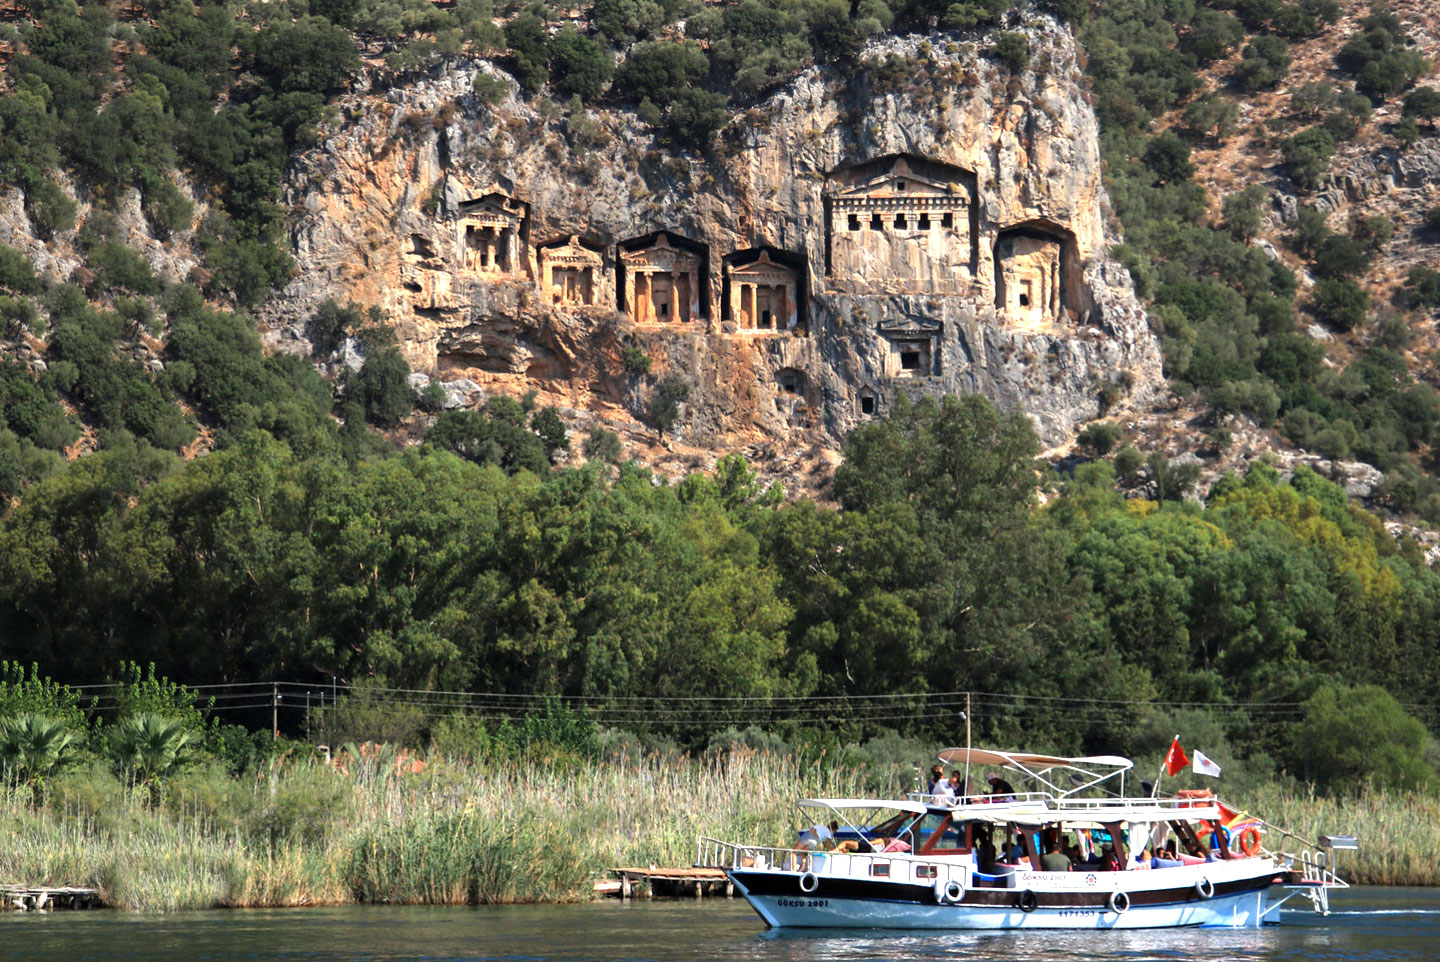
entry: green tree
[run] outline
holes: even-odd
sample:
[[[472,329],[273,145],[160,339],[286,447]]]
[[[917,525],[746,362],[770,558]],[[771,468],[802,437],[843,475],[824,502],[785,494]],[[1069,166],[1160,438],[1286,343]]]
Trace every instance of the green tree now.
[[[1168,131],[1150,139],[1142,156],[1143,163],[1154,172],[1157,178],[1168,183],[1189,180],[1195,171],[1190,161],[1190,149],[1178,136]]]
[[[1424,761],[1424,747],[1428,736],[1423,725],[1408,715],[1392,695],[1377,686],[1334,687],[1329,685],[1321,687],[1305,704],[1300,765],[1312,772],[1316,782],[1334,791],[1348,794],[1365,789],[1367,783],[1379,788],[1401,790],[1432,787],[1437,775]]]
[[[664,376],[653,391],[647,409],[647,421],[661,437],[671,432],[680,415],[680,405],[689,397],[690,385],[683,375],[673,372]]]
[[[1184,48],[1191,52],[1199,63],[1204,65],[1226,57],[1246,36],[1245,28],[1234,15],[1226,11],[1209,8],[1201,8],[1196,13],[1182,41]]]
[[[579,33],[573,27],[566,27],[549,40],[550,73],[553,83],[559,91],[580,97],[582,101],[589,102],[599,96],[614,74],[614,62],[608,50],[600,43]]]
[[[617,464],[624,453],[619,436],[614,432],[598,426],[591,429],[585,441],[583,450],[587,460],[602,461],[612,464]]]
[[[1440,116],[1440,91],[1432,87],[1423,87],[1415,90],[1406,95],[1403,102],[1403,116],[1427,121],[1434,127],[1436,118]]]
[[[1281,150],[1290,178],[1297,186],[1311,191],[1318,186],[1320,177],[1328,167],[1334,148],[1333,137],[1324,128],[1312,128],[1281,141]]]
[[[0,769],[21,783],[31,787],[34,801],[42,801],[44,780],[64,765],[84,743],[84,731],[71,726],[65,719],[28,713],[0,716]]]
[[[1266,197],[1265,189],[1257,185],[1250,185],[1241,191],[1230,195],[1225,198],[1222,205],[1222,214],[1226,228],[1236,239],[1248,241],[1256,236],[1263,225],[1261,206]]]
[[[504,39],[513,59],[515,76],[522,89],[530,93],[537,91],[549,81],[549,40],[545,27],[543,6],[533,5],[511,20],[504,26]]]
[[[349,385],[362,405],[367,420],[378,425],[394,425],[412,412],[415,404],[415,394],[409,383],[410,367],[397,349],[388,348],[367,357]]]
[[[1000,32],[995,36],[990,52],[1006,66],[1010,72],[1017,73],[1026,68],[1029,64],[1031,54],[1029,40],[1025,34],[1016,32]]]
[[[1234,73],[1234,79],[1243,91],[1252,92],[1274,88],[1287,76],[1291,62],[1288,44],[1279,37],[1262,35],[1254,38],[1244,49],[1242,59]]]
[[[112,757],[120,769],[136,784],[145,787],[152,805],[157,803],[163,794],[163,778],[191,761],[201,737],[181,720],[148,713],[122,718],[109,732],[109,746]]]
[[[1311,299],[1311,309],[1318,319],[1342,331],[1352,330],[1364,321],[1369,303],[1368,295],[1358,283],[1348,278],[1337,279],[1323,278],[1316,282]]]

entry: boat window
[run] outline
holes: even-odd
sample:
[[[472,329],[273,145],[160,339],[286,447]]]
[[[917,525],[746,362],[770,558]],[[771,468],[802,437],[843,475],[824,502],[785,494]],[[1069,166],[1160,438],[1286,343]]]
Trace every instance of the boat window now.
[[[968,850],[965,824],[957,824],[952,821],[948,813],[929,813],[916,828],[917,833],[924,841],[919,851],[928,854],[958,853]]]
[[[903,812],[878,824],[872,829],[868,830],[867,834],[873,836],[891,837],[898,833],[906,823],[915,818],[913,813]]]

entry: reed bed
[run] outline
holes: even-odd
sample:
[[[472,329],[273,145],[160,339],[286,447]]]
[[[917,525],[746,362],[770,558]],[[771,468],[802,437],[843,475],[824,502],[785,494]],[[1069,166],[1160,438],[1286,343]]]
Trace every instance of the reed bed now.
[[[236,779],[210,769],[171,778],[160,798],[94,770],[53,779],[40,806],[26,789],[10,788],[0,798],[8,838],[0,846],[0,881],[99,887],[110,904],[136,910],[315,905],[360,902],[450,904],[571,901],[592,898],[592,882],[610,867],[625,865],[689,865],[699,834],[778,845],[793,837],[796,798],[805,795],[874,795],[878,781],[891,780],[888,791],[903,791],[899,775],[802,763],[789,756],[740,750],[712,757],[676,759],[651,756],[593,763],[491,762],[433,759],[421,773],[396,775],[392,764],[377,760],[343,773],[319,764],[286,764],[256,778]],[[1371,794],[1347,801],[1288,795],[1275,787],[1238,800],[1312,843],[1317,833],[1355,832],[1363,848],[1340,866],[1348,878],[1366,883],[1428,885],[1440,883],[1440,804],[1432,796]]]

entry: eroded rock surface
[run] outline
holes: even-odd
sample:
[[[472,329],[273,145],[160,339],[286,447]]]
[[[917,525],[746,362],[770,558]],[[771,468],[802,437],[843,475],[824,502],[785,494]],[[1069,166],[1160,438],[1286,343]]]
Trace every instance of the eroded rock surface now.
[[[543,113],[513,95],[492,108],[469,92],[484,63],[452,63],[427,78],[340,104],[352,119],[294,164],[288,187],[298,276],[264,313],[272,343],[303,349],[304,318],[327,296],[382,307],[395,324],[412,367],[444,382],[468,378],[483,392],[538,390],[547,402],[584,410],[639,413],[654,379],[677,370],[693,384],[683,431],[691,444],[736,446],[759,439],[829,444],[867,417],[883,414],[899,394],[978,392],[1032,415],[1045,442],[1060,443],[1107,401],[1143,404],[1161,382],[1159,350],[1125,272],[1106,255],[1116,236],[1105,212],[1096,128],[1068,32],[1045,18],[1031,24],[1032,67],[1017,77],[981,55],[987,44],[918,37],[889,38],[866,49],[866,68],[844,77],[817,67],[731,123],[709,160],[653,149],[653,133],[629,112]],[[653,362],[643,374],[634,349],[641,349]]]

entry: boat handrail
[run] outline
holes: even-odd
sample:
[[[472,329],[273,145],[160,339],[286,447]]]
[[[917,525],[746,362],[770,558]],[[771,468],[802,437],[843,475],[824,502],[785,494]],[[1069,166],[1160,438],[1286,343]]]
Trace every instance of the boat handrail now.
[[[1219,804],[1219,799],[1213,798],[1153,797],[1149,796],[1129,797],[1082,798],[1069,796],[1059,799],[1052,798],[1046,802],[1049,809],[1069,809],[1096,810],[1121,808],[1163,810],[1182,810],[1213,807]]]
[[[975,794],[963,796],[946,796],[947,800],[944,804],[954,807],[969,805],[1008,805],[1041,802],[1047,802],[1054,798],[1053,793],[1038,791],[1008,793],[999,797],[987,794]],[[935,793],[923,792],[912,792],[907,795],[909,799],[930,804],[943,804],[935,802]]]
[[[916,857],[908,853],[868,853],[799,849],[734,843],[706,836],[699,836],[695,868],[776,870],[798,874],[837,875],[854,876],[856,868],[864,868],[863,874],[870,875],[873,865],[903,863],[914,876],[917,866],[933,867],[934,873],[926,877],[927,882],[943,883],[955,879],[967,886],[974,867],[968,863]],[[832,869],[843,861],[849,871],[843,873],[836,872]]]

